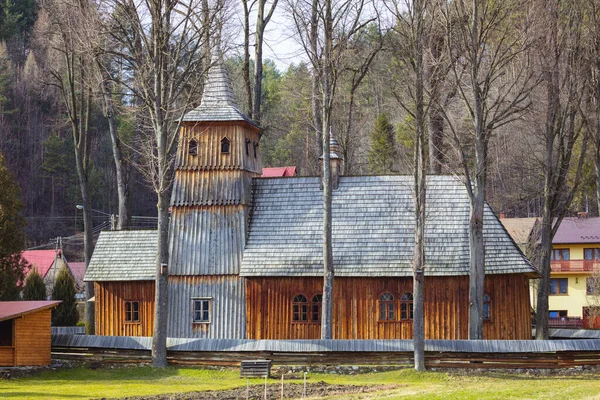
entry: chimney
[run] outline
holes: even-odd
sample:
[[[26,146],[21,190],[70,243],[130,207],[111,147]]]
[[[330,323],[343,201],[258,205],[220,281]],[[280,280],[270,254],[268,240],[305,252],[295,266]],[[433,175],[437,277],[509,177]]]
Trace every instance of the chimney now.
[[[340,147],[338,142],[330,132],[330,157],[331,179],[332,190],[337,190],[339,185],[339,178],[341,169],[341,165],[343,158],[340,152]],[[320,158],[322,161],[325,157],[322,155]]]
[[[581,211],[583,212],[578,212],[577,214],[578,218],[587,218],[588,216],[588,212],[586,211]]]
[[[506,217],[506,213],[500,213],[500,219],[505,219]]]

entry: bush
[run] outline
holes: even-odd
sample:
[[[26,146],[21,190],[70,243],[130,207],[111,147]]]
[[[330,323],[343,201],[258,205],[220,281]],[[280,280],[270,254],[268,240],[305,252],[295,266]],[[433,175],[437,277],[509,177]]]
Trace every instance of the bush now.
[[[33,268],[29,274],[26,279],[25,284],[23,295],[24,300],[46,300],[47,296],[46,291],[46,287],[43,279],[36,268]]]
[[[74,279],[67,267],[63,266],[59,271],[58,275],[55,282],[52,294],[52,299],[63,301],[53,310],[52,317],[52,324],[55,326],[73,326],[77,324],[79,318],[76,306],[76,301],[75,297],[76,291]]]

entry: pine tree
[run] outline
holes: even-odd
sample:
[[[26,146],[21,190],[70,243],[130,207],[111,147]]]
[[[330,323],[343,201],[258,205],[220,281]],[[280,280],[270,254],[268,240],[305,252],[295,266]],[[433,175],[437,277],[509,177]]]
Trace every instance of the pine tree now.
[[[25,285],[23,292],[23,300],[46,300],[46,287],[43,279],[36,268],[33,268],[26,278]]]
[[[52,300],[62,300],[61,304],[53,310],[52,323],[55,326],[73,326],[77,324],[79,317],[76,307],[76,301],[75,297],[76,291],[74,279],[67,267],[63,266],[60,270],[56,279],[52,295]]]
[[[396,154],[394,134],[394,127],[388,120],[386,115],[382,112],[377,118],[374,125],[374,129],[371,135],[371,147],[368,154],[369,166],[370,172],[376,174],[388,174],[391,172],[393,164],[396,159]]]

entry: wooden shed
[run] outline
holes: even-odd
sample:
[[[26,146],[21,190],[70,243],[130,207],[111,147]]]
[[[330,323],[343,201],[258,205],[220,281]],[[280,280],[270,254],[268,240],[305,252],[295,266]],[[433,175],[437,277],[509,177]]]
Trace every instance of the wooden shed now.
[[[51,364],[51,310],[58,305],[61,301],[14,301],[12,302],[0,302],[0,366],[38,366]]]

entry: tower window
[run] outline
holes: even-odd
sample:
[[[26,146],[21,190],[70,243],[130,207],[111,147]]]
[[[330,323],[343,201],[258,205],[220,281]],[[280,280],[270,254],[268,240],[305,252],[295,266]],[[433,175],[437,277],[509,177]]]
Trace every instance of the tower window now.
[[[229,153],[230,151],[230,140],[226,137],[224,137],[221,141],[221,152],[224,153]]]
[[[245,147],[246,155],[249,156],[249,151],[250,143],[251,143],[250,139],[246,138],[245,141]]]
[[[191,155],[196,156],[198,153],[198,144],[196,140],[194,139],[192,139],[189,141],[188,150],[189,155]]]
[[[257,158],[257,149],[259,145],[257,141],[253,142],[254,158]]]

